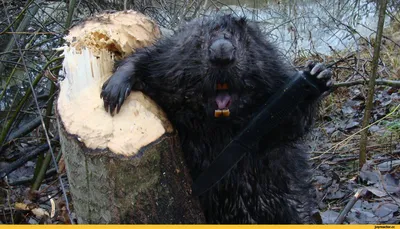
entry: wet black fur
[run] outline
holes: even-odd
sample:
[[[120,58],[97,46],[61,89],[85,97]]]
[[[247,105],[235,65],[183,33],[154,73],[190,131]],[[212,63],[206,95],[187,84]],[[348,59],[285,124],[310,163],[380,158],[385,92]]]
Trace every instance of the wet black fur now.
[[[257,27],[244,19],[227,15],[196,19],[184,26],[172,36],[161,39],[153,46],[138,50],[132,55],[121,62],[113,77],[103,86],[103,95],[106,104],[110,104],[114,107],[121,105],[126,94],[130,89],[143,91],[159,104],[165,111],[179,133],[187,164],[194,178],[207,168],[216,156],[247,123],[267,98],[282,86],[296,71],[286,64],[275,49],[266,39]],[[311,223],[310,214],[314,207],[313,187],[310,182],[310,172],[306,154],[301,139],[311,125],[317,98],[313,98],[298,106],[293,114],[288,117],[275,129],[253,147],[257,150],[248,155],[218,184],[200,198],[208,223]],[[212,66],[208,59],[208,47],[221,34],[231,41],[236,49],[236,61],[232,66],[223,68]],[[215,86],[217,82],[227,82],[233,97],[230,119],[216,120],[213,115],[215,108]]]

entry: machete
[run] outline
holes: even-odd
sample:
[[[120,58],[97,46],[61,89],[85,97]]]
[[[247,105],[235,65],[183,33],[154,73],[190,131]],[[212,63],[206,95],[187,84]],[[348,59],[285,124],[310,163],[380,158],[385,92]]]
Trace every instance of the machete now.
[[[232,168],[247,154],[253,151],[250,147],[260,140],[260,138],[279,124],[282,118],[293,112],[297,105],[308,97],[313,96],[318,96],[323,92],[316,83],[316,76],[312,76],[308,73],[299,71],[285,85],[268,99],[262,107],[260,111],[240,133],[226,146],[206,170],[199,175],[193,184],[192,189],[192,194],[197,196],[202,194],[211,188],[227,175]]]

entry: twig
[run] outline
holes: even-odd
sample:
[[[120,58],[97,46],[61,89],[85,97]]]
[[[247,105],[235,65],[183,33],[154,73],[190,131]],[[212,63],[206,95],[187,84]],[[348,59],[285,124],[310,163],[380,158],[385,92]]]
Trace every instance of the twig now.
[[[350,200],[345,207],[338,217],[335,222],[335,224],[341,224],[343,223],[345,218],[347,214],[352,208],[359,198],[363,196],[365,194],[365,190],[363,187],[361,190],[360,188]]]
[[[30,1],[27,6],[27,11],[23,11],[24,17],[16,29],[16,31],[12,31],[12,27],[10,26],[9,28],[11,33],[12,32],[19,32],[24,31],[28,27],[30,22],[35,16],[39,10],[39,5],[35,5],[31,7],[31,4],[35,1]],[[21,34],[12,34],[14,38],[10,39],[9,39],[8,43],[3,51],[6,52],[10,51],[15,47],[17,42],[19,42],[20,37],[19,35]],[[1,64],[0,65],[0,73],[4,72],[5,68],[5,65]],[[0,60],[5,60],[10,57],[8,55],[0,56]],[[4,2],[2,6],[5,6]],[[9,24],[11,25],[11,23],[9,20]],[[6,10],[6,8],[3,9]]]
[[[347,82],[343,82],[335,83],[333,86],[334,89],[341,87],[345,87],[357,85],[364,85],[369,83],[369,80],[367,79],[365,80],[359,80]],[[400,88],[400,81],[390,80],[379,79],[375,81],[375,84],[377,85],[392,86],[390,87]]]
[[[34,158],[39,154],[49,149],[49,145],[46,143],[45,143],[34,150],[28,154],[20,158],[14,162],[4,168],[0,170],[0,178],[4,178],[7,175],[13,171],[17,169],[23,165],[28,161]],[[58,143],[58,137],[57,137],[51,141],[57,141]]]
[[[378,120],[363,128],[356,132],[352,134],[346,138],[328,149],[324,152],[317,156],[310,158],[310,160],[315,160],[320,158],[332,150],[336,150],[336,149],[340,148],[341,145],[345,145],[346,143],[352,139],[357,135],[364,129],[366,129],[375,124],[379,123],[385,119],[386,119],[390,117],[400,108],[400,104],[394,108],[390,113]],[[318,168],[321,164],[316,167]]]
[[[349,59],[354,57],[354,54],[351,54],[338,60],[332,63],[326,65],[328,66],[325,67],[329,68],[333,67],[333,66],[345,61],[347,61]]]
[[[45,35],[58,35],[57,33],[53,32],[6,32],[3,34],[14,34],[23,35],[21,34],[28,35],[38,34]]]
[[[46,63],[41,72],[36,75],[34,80],[32,83],[32,87],[29,87],[25,93],[24,97],[20,100],[15,110],[15,111],[10,118],[3,128],[0,137],[0,145],[4,143],[4,141],[6,138],[12,125],[17,117],[22,108],[27,100],[31,98],[32,92],[33,90],[35,99],[36,95],[34,90],[32,89],[38,84],[42,78],[45,72],[44,70],[48,68],[50,65],[52,63],[63,59],[63,57],[58,57],[56,58],[51,60]],[[26,66],[25,62],[23,66]],[[28,72],[26,68],[25,70],[27,72]],[[37,99],[34,100],[37,101]]]
[[[40,117],[36,117],[36,118],[27,123],[23,126],[17,130],[16,130],[11,133],[10,134],[5,141],[6,142],[10,141],[16,138],[18,138],[27,134],[30,133],[30,132],[41,124],[41,120]]]
[[[28,176],[30,177],[25,177],[14,180],[9,181],[8,184],[11,186],[15,186],[22,185],[27,183],[31,183],[33,180],[33,176]],[[54,175],[57,174],[56,170],[53,168],[47,171],[45,175],[46,178]]]

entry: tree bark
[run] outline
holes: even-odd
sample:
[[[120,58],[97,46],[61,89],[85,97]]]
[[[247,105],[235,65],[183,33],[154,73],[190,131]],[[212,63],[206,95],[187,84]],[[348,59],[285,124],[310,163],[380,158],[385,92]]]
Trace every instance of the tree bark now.
[[[64,72],[65,78],[60,85],[61,89],[57,104],[57,112],[61,146],[66,166],[74,207],[79,223],[204,223],[204,217],[197,199],[191,195],[191,178],[185,165],[177,134],[161,109],[151,100],[140,92],[132,92],[125,101],[119,113],[113,116],[105,111],[100,96],[101,86],[112,73],[114,57],[118,59],[128,55],[133,50],[153,43],[159,36],[159,29],[150,19],[139,13],[132,11],[107,13],[89,19],[71,29],[66,39],[69,45],[64,47]]]

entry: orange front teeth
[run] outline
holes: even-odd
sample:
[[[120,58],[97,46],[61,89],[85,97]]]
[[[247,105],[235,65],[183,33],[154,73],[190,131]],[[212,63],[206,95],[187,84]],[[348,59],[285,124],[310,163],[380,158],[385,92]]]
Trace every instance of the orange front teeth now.
[[[228,88],[228,84],[226,83],[221,84],[217,83],[217,88],[215,89],[220,90],[227,90]]]
[[[224,117],[229,117],[230,116],[230,112],[229,109],[226,109],[222,110],[222,113]]]
[[[230,112],[229,109],[219,110],[220,109],[216,110],[215,111],[214,116],[217,118],[222,116],[224,117],[228,117],[230,116]]]

